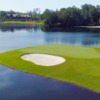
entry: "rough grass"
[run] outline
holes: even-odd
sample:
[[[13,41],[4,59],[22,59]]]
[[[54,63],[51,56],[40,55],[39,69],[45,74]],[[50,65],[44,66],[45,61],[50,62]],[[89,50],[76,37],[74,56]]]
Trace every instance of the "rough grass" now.
[[[25,48],[11,51],[0,54],[0,64],[7,66],[11,68],[19,70],[30,73],[43,76],[50,78],[56,79],[58,80],[67,82],[72,83],[76,85],[78,85],[89,89],[100,93],[100,50],[99,48],[83,47],[68,46],[62,45],[49,45],[47,46],[40,46]],[[37,53],[50,54],[60,56],[65,58],[66,60],[66,62],[62,64],[51,67],[47,67],[36,65],[30,62],[22,60],[20,57],[24,54],[28,54],[30,53]]]
[[[7,25],[16,25],[14,24],[21,25],[43,25],[44,22],[42,21],[5,21],[4,24]]]

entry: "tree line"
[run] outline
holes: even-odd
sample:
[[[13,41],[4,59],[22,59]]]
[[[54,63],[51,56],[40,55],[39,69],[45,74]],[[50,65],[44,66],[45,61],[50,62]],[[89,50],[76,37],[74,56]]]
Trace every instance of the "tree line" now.
[[[27,15],[32,16],[30,17],[34,20],[43,20],[44,22],[44,26],[49,27],[68,27],[79,26],[94,25],[100,25],[100,7],[99,5],[95,6],[94,6],[90,4],[85,4],[81,6],[81,8],[74,7],[76,6],[66,8],[62,8],[59,10],[54,11],[49,9],[46,9],[42,14],[39,8],[36,8],[31,11],[29,11],[25,13],[12,11],[13,10],[9,11],[0,11],[0,20],[3,21],[8,20],[10,19],[6,16],[10,14],[11,15],[15,14],[19,16],[23,15]],[[10,20],[14,20],[16,19],[11,19]]]
[[[59,10],[54,11],[52,10],[46,9],[41,16],[41,18],[45,20],[45,24],[43,25],[50,27],[55,27],[53,26],[62,27],[71,27],[76,26],[95,25],[100,25],[100,7],[99,5],[95,6],[89,4],[85,4],[81,6],[81,8],[74,7],[76,6],[66,8],[62,8]]]

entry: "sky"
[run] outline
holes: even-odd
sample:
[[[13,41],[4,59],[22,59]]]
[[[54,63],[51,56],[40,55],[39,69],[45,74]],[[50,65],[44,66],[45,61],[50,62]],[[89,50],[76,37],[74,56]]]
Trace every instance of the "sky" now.
[[[54,10],[62,8],[66,7],[65,8],[74,6],[78,7],[82,7],[80,6],[87,3],[88,4],[96,5],[100,5],[100,0],[1,0],[0,3],[0,10],[10,11],[11,10],[21,12],[26,12],[31,10],[31,11],[35,8],[40,8],[42,13],[45,9],[50,9]]]

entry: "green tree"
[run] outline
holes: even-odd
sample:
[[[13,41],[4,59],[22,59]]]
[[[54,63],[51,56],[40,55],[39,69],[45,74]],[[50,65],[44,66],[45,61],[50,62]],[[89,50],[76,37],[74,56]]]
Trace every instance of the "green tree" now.
[[[0,11],[0,17],[1,19],[5,19],[7,14],[6,11]]]

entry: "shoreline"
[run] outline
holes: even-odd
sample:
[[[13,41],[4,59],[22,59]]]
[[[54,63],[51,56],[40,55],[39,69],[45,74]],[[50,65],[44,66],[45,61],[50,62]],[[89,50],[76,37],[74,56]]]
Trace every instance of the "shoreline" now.
[[[75,27],[82,28],[100,28],[100,26],[77,26]]]

